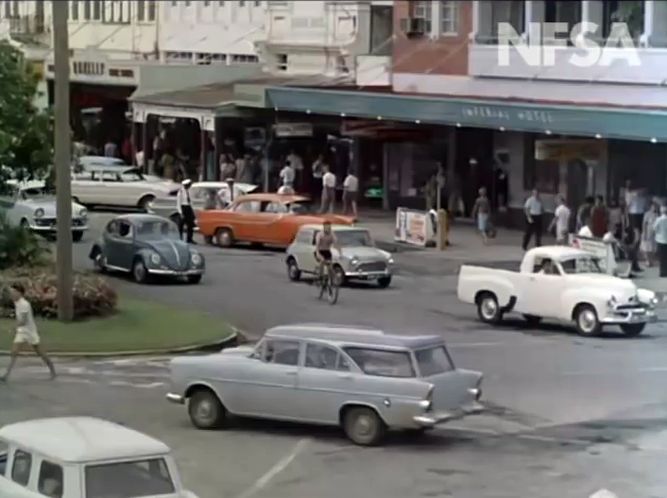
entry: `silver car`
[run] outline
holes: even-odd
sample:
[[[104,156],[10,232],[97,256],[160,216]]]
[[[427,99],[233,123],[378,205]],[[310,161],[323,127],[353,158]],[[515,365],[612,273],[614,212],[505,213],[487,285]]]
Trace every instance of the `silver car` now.
[[[223,426],[232,415],[340,426],[353,442],[360,445],[373,445],[379,443],[388,429],[423,430],[483,410],[480,404],[482,373],[455,368],[441,336],[409,336],[385,334],[381,331],[362,327],[322,324],[300,324],[275,327],[267,331],[262,340],[254,347],[245,346],[224,350],[218,354],[175,358],[170,365],[172,387],[166,399],[179,404],[187,404],[189,415],[194,426],[201,429],[211,429]]]

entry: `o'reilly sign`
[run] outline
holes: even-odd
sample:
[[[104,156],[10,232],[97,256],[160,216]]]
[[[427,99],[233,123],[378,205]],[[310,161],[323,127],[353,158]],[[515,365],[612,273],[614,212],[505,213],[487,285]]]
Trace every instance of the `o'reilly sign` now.
[[[529,23],[527,41],[518,33],[510,23],[498,23],[498,64],[504,67],[512,65],[512,52],[515,51],[527,65],[534,67],[552,67],[563,62],[579,67],[608,67],[622,60],[629,66],[636,67],[642,65],[638,50],[626,23],[613,23],[609,35],[602,45],[595,38],[601,27],[595,23],[585,22],[574,25],[571,29],[567,23]],[[557,51],[569,46],[572,48],[564,60],[557,58]]]

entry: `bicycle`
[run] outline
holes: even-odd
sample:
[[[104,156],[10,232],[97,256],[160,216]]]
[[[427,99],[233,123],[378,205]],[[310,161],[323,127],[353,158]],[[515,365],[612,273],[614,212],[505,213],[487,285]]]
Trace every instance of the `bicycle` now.
[[[318,299],[322,300],[326,292],[328,302],[332,305],[336,304],[339,294],[339,282],[335,275],[332,264],[328,261],[325,261],[320,264],[320,268],[317,285],[318,289]]]

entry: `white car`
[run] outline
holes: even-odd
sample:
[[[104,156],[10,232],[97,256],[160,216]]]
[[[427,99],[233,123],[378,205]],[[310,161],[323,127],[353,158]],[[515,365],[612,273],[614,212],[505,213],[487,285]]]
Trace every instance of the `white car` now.
[[[74,174],[72,178],[72,195],[76,202],[86,205],[97,205],[127,207],[136,207],[146,210],[151,202],[158,197],[175,195],[181,186],[171,181],[148,181],[139,169],[131,167],[121,169],[116,166],[92,166],[84,172]]]
[[[340,284],[350,280],[356,280],[375,281],[380,287],[385,288],[391,284],[394,261],[389,253],[375,247],[373,240],[368,230],[360,227],[341,225],[332,225],[332,230],[343,253],[333,249],[332,254],[333,269]],[[322,225],[304,225],[299,230],[293,242],[287,249],[287,267],[288,277],[293,281],[298,281],[303,273],[315,275],[318,270],[319,266],[315,256],[315,242],[317,235],[322,229]]]
[[[0,196],[0,209],[6,217],[8,222],[13,225],[20,225],[37,233],[52,236],[56,234],[56,196],[47,192],[45,182],[39,180],[23,182],[18,182],[14,180],[8,180],[9,189],[8,195]],[[75,242],[80,241],[88,227],[87,209],[80,204],[72,203],[72,237]]]
[[[123,159],[113,157],[101,156],[81,156],[76,158],[73,167],[73,172],[77,175],[85,172],[89,172],[91,169],[100,168],[126,170],[133,167],[125,163]],[[158,176],[141,173],[146,181],[160,182],[164,180]]]
[[[151,496],[165,498],[198,498],[191,492],[184,490],[177,467],[170,450],[164,443],[134,430],[103,420],[87,417],[64,417],[27,421],[8,425],[0,429],[0,498],[42,498],[47,497],[70,498],[88,498],[111,497],[137,498]]]
[[[461,267],[458,283],[458,296],[460,300],[477,306],[479,318],[486,323],[497,323],[502,320],[504,314],[512,311],[520,313],[531,323],[536,324],[544,317],[575,324],[578,332],[585,336],[599,335],[604,325],[619,325],[627,336],[636,336],[644,330],[646,324],[656,320],[655,308],[658,302],[654,291],[638,289],[632,281],[605,274],[602,270],[596,257],[582,250],[561,246],[546,246],[529,250],[525,255],[519,272],[465,265]]]

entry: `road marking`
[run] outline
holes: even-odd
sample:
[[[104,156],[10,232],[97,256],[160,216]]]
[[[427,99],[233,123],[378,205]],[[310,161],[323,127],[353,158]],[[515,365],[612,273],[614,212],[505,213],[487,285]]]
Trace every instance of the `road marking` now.
[[[309,439],[301,439],[289,453],[288,453],[280,460],[266,473],[262,476],[249,488],[236,497],[239,498],[249,498],[255,495],[269,484],[270,481],[287,468],[298,455],[305,448],[309,441]]]

